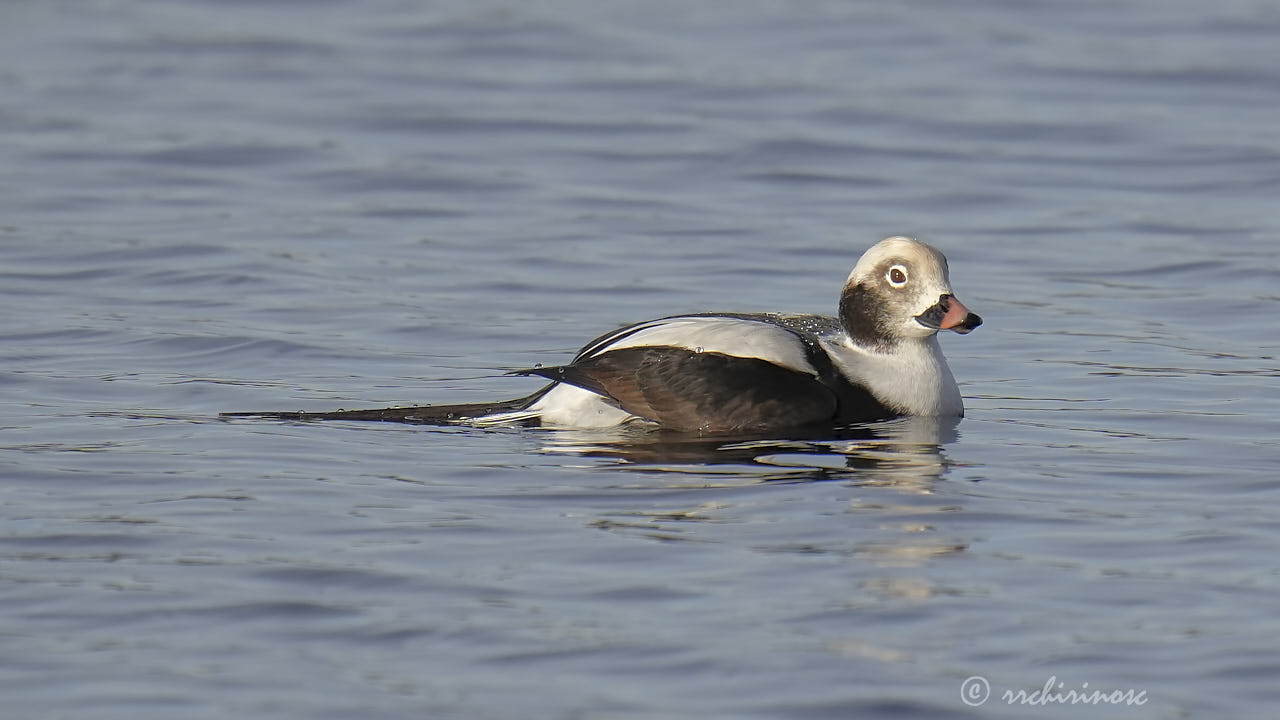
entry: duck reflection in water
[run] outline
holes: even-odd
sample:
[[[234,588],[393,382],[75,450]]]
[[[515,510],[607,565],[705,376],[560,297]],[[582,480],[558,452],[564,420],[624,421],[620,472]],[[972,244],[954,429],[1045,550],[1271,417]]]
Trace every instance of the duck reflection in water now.
[[[546,430],[542,451],[617,460],[619,469],[719,477],[726,483],[759,482],[805,482],[839,480],[876,484],[890,484],[922,490],[943,477],[950,466],[942,448],[957,439],[959,418],[909,417],[790,435],[719,436],[711,437],[644,429],[612,431],[572,430]]]
[[[543,451],[593,459],[588,468],[597,475],[601,469],[637,474],[637,483],[609,483],[609,488],[624,492],[591,496],[611,498],[611,507],[584,512],[593,528],[663,542],[710,541],[723,535],[713,528],[751,522],[750,518],[777,517],[785,506],[803,497],[817,501],[823,515],[859,517],[848,522],[837,520],[822,531],[775,537],[753,531],[745,535],[753,551],[773,554],[836,555],[883,567],[917,567],[938,558],[966,552],[966,541],[938,531],[941,515],[956,511],[953,497],[933,497],[937,482],[944,478],[952,465],[944,448],[957,439],[957,419],[911,417],[805,434],[708,438],[669,432],[538,431]],[[862,489],[854,493],[769,493],[764,497],[750,490],[762,485],[834,482]],[[897,593],[905,582],[916,595],[933,593],[933,584],[926,579],[893,576],[875,581],[884,585],[875,591]]]

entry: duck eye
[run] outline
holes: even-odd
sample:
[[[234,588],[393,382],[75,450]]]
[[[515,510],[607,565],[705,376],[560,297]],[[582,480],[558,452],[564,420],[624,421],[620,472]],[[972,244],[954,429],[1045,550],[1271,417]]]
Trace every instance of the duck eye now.
[[[887,277],[891,285],[895,287],[901,287],[906,284],[908,278],[905,267],[898,265],[894,265],[888,272]]]

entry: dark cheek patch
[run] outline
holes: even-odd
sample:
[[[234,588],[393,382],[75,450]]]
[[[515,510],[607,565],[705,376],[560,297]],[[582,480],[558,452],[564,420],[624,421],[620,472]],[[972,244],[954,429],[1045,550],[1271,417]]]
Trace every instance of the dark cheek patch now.
[[[859,344],[869,347],[880,346],[892,343],[893,339],[887,329],[888,319],[883,311],[882,299],[871,290],[860,284],[846,287],[842,293],[839,311],[840,319],[845,330]]]

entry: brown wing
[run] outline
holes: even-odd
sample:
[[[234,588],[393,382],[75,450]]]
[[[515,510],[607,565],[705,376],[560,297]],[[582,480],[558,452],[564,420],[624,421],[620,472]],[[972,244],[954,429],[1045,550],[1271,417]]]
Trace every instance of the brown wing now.
[[[534,369],[528,372],[588,389],[614,399],[624,410],[674,430],[714,433],[760,431],[834,421],[839,406],[835,394],[812,375],[781,367],[763,360],[667,346],[646,346],[614,350],[578,360],[567,366]]]

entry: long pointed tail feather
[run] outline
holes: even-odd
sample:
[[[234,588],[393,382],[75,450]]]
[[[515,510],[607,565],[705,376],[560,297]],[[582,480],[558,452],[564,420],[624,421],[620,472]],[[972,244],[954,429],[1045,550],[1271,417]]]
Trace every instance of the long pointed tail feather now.
[[[519,413],[547,392],[548,386],[529,396],[498,402],[443,405],[310,412],[300,411],[254,411],[219,413],[221,418],[255,417],[259,418],[310,421],[337,420],[397,422],[403,423],[435,425],[462,424],[488,416],[502,414],[504,420],[510,422],[536,421],[536,415],[523,416]]]

